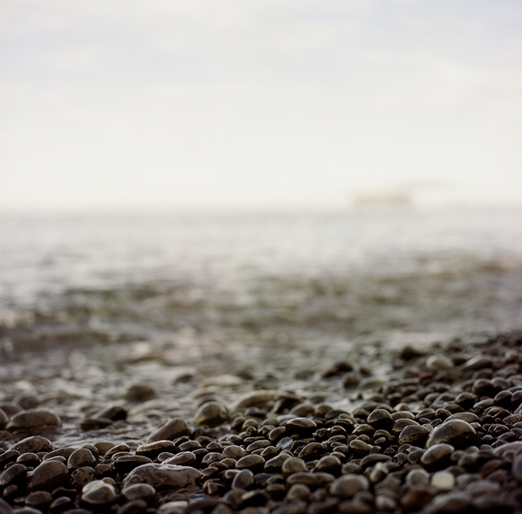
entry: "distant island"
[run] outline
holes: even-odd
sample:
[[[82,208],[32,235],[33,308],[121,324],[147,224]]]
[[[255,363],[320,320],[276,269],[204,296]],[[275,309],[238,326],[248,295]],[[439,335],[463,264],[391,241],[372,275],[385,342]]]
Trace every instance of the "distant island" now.
[[[392,194],[382,193],[380,194],[361,194],[355,195],[352,199],[352,206],[355,208],[409,208],[413,206],[410,194],[400,193],[394,193]]]

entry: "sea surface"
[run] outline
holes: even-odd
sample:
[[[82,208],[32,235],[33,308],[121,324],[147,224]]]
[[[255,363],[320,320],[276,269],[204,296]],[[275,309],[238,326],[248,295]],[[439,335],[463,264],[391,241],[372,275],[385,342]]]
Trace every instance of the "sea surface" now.
[[[223,340],[268,341],[298,345],[301,339],[314,339],[318,344],[364,336],[387,338],[441,335],[520,328],[522,316],[522,209],[407,210],[357,210],[337,213],[104,215],[3,215],[0,220],[0,325],[4,347],[16,352],[56,344],[81,346],[88,343],[181,339],[189,346],[191,338],[219,345]]]
[[[346,407],[348,401],[342,381],[325,383],[323,370],[346,360],[362,373],[384,379],[392,364],[391,354],[407,345],[438,350],[456,340],[484,342],[490,334],[522,328],[522,209],[489,209],[414,210],[363,210],[334,213],[206,214],[32,216],[4,215],[0,218],[0,400],[47,406],[62,416],[63,426],[57,436],[60,445],[79,444],[98,438],[126,441],[143,438],[170,416],[183,416],[190,420],[196,406],[211,397],[231,405],[240,395],[257,390],[293,391],[304,397]],[[111,404],[124,405],[129,413],[128,423],[93,432],[81,428],[81,420]],[[133,386],[153,388],[152,399],[128,397]]]

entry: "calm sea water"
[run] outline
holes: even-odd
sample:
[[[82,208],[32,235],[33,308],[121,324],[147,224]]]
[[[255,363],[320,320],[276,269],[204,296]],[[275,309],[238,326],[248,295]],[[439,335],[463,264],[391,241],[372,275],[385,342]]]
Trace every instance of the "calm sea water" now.
[[[352,338],[370,334],[454,332],[465,330],[498,330],[522,326],[522,209],[457,209],[433,211],[403,210],[291,214],[215,214],[31,216],[3,215],[0,220],[0,325],[2,340],[21,348],[53,343],[88,344],[90,337],[98,341],[125,341],[171,337],[189,333],[218,342],[228,340],[289,341],[310,338]]]

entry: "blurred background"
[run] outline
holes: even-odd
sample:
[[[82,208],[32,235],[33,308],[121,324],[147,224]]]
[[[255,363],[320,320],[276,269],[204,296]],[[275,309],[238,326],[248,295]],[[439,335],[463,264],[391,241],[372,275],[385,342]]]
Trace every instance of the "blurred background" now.
[[[132,356],[162,366],[194,366],[199,373],[239,372],[248,366],[290,376],[363,342],[424,344],[521,327],[522,319],[522,6],[518,0],[413,1],[409,0],[240,1],[94,0],[75,2],[60,0],[0,0],[0,337],[2,354],[14,360],[34,351],[56,351],[52,359],[38,360],[31,373],[57,363],[80,366],[91,351],[99,367]],[[143,372],[150,380],[159,375],[148,368]]]

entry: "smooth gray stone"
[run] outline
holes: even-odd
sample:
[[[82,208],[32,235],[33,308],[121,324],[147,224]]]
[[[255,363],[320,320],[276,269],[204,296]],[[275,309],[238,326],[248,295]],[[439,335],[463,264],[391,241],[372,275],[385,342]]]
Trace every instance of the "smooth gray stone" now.
[[[30,491],[35,491],[40,490],[51,491],[59,486],[63,486],[67,487],[69,480],[69,473],[67,468],[63,463],[56,460],[48,460],[43,462],[28,474],[28,480],[27,489]]]
[[[358,492],[369,489],[369,480],[363,475],[347,474],[338,478],[330,484],[329,490],[332,495],[342,498],[353,498]]]
[[[147,439],[147,443],[155,442],[162,440],[169,440],[171,441],[181,436],[190,434],[190,429],[187,423],[183,418],[178,417],[169,420],[163,425],[159,428],[151,433]]]
[[[131,471],[124,480],[124,487],[131,484],[138,483],[146,483],[158,490],[170,488],[173,489],[185,487],[194,483],[200,477],[200,472],[194,468],[186,466],[180,466],[162,463],[158,464],[152,463],[139,466]]]
[[[465,448],[476,443],[478,438],[475,430],[468,422],[458,419],[452,419],[441,424],[435,427],[428,438],[427,445],[428,448],[436,444],[442,443],[446,443],[451,445],[458,449]]]
[[[31,436],[23,439],[10,448],[11,449],[20,452],[20,454],[26,453],[51,452],[53,447],[50,440],[44,437],[36,435],[38,436]]]
[[[56,427],[61,425],[61,420],[58,415],[51,411],[46,409],[30,409],[17,413],[12,417],[7,425],[7,429],[31,429],[45,426],[48,427]]]
[[[200,426],[206,426],[213,427],[221,425],[229,421],[229,412],[225,405],[216,401],[209,401],[200,406],[194,416],[194,424]]]
[[[84,486],[82,490],[81,500],[86,503],[93,506],[103,506],[111,504],[116,500],[117,494],[115,488],[110,484],[102,480],[96,480]]]
[[[70,469],[75,469],[86,466],[94,466],[96,463],[96,458],[90,450],[86,448],[80,448],[71,453],[67,461],[67,467]]]

